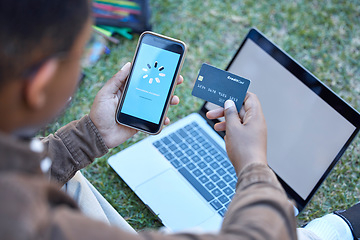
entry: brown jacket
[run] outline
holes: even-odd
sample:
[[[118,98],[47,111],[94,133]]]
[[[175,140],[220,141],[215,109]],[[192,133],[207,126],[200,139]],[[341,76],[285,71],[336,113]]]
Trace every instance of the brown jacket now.
[[[240,173],[236,193],[224,219],[221,231],[218,235],[210,234],[199,235],[193,234],[184,234],[166,235],[151,231],[142,232],[137,235],[128,233],[88,218],[82,214],[74,201],[59,189],[61,185],[68,181],[76,171],[88,165],[97,157],[104,155],[108,150],[96,128],[87,115],[80,120],[72,122],[46,138],[42,139],[45,148],[41,149],[39,142],[20,140],[0,133],[0,239],[4,240],[33,239],[74,239],[78,240],[107,239],[128,239],[132,240],[149,239],[179,239],[197,239],[201,240],[220,239],[277,239],[296,239],[295,220],[292,206],[289,202],[284,191],[271,170],[266,165],[254,164],[246,166]],[[56,183],[50,183],[48,174]],[[51,169],[49,163],[52,159]]]

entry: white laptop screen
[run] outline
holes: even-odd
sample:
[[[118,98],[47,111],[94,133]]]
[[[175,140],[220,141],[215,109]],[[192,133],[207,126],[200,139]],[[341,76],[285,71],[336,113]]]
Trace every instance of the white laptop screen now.
[[[306,199],[322,176],[343,147],[356,128],[333,108],[278,62],[250,39],[247,39],[242,49],[227,71],[251,79],[250,91],[255,93],[259,98],[262,105],[268,128],[268,158],[269,166],[295,191],[304,199]]]

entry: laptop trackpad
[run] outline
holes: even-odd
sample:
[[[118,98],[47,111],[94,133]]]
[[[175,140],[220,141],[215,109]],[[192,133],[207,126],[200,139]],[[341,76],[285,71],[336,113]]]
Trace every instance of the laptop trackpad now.
[[[176,172],[172,168],[139,186],[135,191],[145,204],[149,205],[155,214],[158,214],[164,225],[173,230],[182,230],[195,227],[214,215],[214,213],[210,207],[206,204],[205,200],[201,199],[201,195],[197,193],[195,189],[192,189],[191,185]]]

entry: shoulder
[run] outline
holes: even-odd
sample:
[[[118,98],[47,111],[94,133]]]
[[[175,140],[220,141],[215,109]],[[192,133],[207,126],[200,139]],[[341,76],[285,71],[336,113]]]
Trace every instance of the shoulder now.
[[[2,173],[0,176],[0,231],[5,238],[3,239],[33,239],[30,237],[39,238],[36,236],[42,236],[46,235],[46,231],[50,229],[51,219],[54,209],[55,208],[60,205],[67,205],[72,208],[76,208],[76,204],[60,190],[57,186],[50,183],[42,177],[33,176],[8,173]]]

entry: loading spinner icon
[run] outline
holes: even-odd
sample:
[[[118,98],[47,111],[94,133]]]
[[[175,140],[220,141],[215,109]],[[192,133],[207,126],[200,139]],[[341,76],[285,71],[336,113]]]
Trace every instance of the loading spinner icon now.
[[[158,68],[158,63],[156,60],[153,66],[153,67],[149,64],[147,64],[147,68],[144,68],[142,69],[145,73],[143,77],[143,79],[147,79],[149,76],[150,74],[149,83],[150,84],[152,84],[155,78],[156,83],[160,83],[160,78],[166,77],[165,76],[165,74],[161,72],[164,70],[164,66],[162,66]]]

